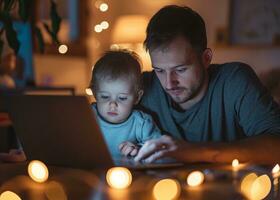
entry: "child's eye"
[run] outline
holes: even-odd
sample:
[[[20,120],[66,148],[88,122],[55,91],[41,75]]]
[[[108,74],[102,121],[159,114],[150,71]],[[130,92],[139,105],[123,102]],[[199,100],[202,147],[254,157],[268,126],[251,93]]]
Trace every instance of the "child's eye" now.
[[[163,70],[158,68],[154,68],[154,71],[157,73],[163,73]]]
[[[125,97],[119,97],[119,100],[121,101],[125,101],[129,98]]]
[[[101,95],[100,98],[105,100],[109,98],[109,96],[103,95]]]

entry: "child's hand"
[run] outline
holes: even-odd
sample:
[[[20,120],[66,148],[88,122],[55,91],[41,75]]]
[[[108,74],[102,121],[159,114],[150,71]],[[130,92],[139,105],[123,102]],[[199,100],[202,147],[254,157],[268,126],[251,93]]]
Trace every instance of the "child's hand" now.
[[[6,162],[21,162],[26,161],[26,157],[24,152],[23,151],[23,150],[16,149],[12,149],[8,152],[10,153],[0,153],[0,163],[1,161]]]
[[[139,148],[137,145],[128,141],[124,142],[119,145],[119,148],[122,154],[126,156],[136,156],[138,152]]]

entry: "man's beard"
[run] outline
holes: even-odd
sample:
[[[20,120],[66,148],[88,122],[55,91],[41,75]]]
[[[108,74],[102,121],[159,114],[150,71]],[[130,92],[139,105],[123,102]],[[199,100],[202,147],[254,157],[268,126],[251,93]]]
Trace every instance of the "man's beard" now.
[[[166,91],[171,97],[174,102],[178,104],[181,104],[186,102],[196,97],[201,90],[203,85],[205,81],[205,71],[203,71],[197,84],[191,88],[179,87],[167,90]],[[172,91],[173,90],[180,90],[182,91],[181,95],[175,96],[177,95],[171,95]]]

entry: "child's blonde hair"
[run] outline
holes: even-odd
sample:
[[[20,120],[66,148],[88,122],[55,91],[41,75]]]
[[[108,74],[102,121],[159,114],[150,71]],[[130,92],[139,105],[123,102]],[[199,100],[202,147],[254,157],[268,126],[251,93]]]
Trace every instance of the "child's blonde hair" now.
[[[141,88],[141,63],[138,55],[134,52],[123,49],[123,50],[112,51],[108,51],[104,53],[102,57],[98,60],[94,66],[92,73],[92,77],[91,81],[90,86],[94,93],[96,92],[101,81],[113,81],[119,79],[129,80],[133,84],[134,88],[134,92],[137,93]]]

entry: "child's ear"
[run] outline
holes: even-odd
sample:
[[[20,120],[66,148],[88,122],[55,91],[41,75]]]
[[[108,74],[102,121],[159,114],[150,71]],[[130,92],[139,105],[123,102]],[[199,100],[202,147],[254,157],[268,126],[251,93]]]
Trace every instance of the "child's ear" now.
[[[134,104],[136,104],[134,105],[138,104],[141,99],[142,96],[144,92],[143,90],[139,90],[137,94],[137,97]]]

